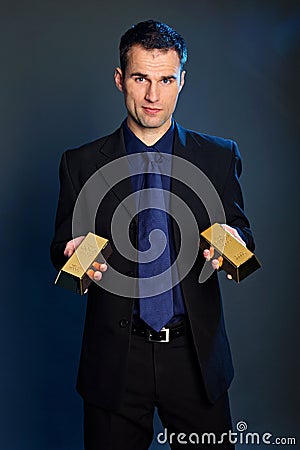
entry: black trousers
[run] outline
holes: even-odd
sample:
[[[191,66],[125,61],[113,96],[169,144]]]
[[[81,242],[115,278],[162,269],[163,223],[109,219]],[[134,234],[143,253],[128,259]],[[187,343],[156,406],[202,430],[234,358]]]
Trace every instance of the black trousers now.
[[[84,438],[85,450],[148,450],[153,438],[153,413],[156,406],[165,431],[156,437],[158,443],[163,444],[168,440],[171,448],[177,450],[202,448],[233,449],[233,445],[228,442],[227,434],[231,427],[231,422],[228,397],[227,393],[214,404],[209,403],[206,396],[200,370],[191,336],[188,333],[184,336],[179,337],[168,343],[155,343],[145,342],[144,337],[132,336],[130,350],[126,392],[121,408],[116,412],[109,412],[89,403],[84,402]]]

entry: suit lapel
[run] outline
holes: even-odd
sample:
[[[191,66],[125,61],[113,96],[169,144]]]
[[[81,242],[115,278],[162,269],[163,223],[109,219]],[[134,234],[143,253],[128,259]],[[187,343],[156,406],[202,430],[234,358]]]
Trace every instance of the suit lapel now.
[[[96,164],[97,169],[101,169],[101,174],[110,188],[110,192],[117,198],[119,203],[122,203],[126,197],[133,193],[129,167],[125,158],[126,152],[122,127],[121,127],[108,137],[100,148]],[[124,206],[131,218],[134,214],[134,210],[130,207]]]
[[[122,203],[125,198],[133,193],[130,170],[126,159],[122,165],[121,174],[119,169],[117,176],[118,181],[122,178],[122,182],[112,182],[112,178],[115,179],[116,174],[114,170],[114,165],[109,166],[110,163],[126,156],[126,151],[122,126],[113,133],[109,135],[99,149],[98,155],[96,161],[96,165],[97,169],[101,169],[101,175],[105,180],[106,184],[110,187],[111,193],[117,198],[118,203]],[[202,145],[201,141],[196,141],[189,135],[188,131],[175,122],[174,147],[173,154],[190,162],[200,168],[203,164],[203,159],[204,155],[201,149]],[[183,199],[187,197],[188,183],[188,179],[184,184],[173,178],[173,172],[172,170],[171,187],[171,192]],[[176,251],[179,251],[180,245],[180,231],[173,221],[173,225],[174,239]],[[135,206],[129,206],[124,206],[131,218],[134,216]],[[171,212],[176,218],[176,211],[171,198],[170,207]]]
[[[201,158],[203,158],[203,153],[201,150],[202,145],[192,139],[189,135],[188,131],[176,123],[175,129],[174,144],[173,155],[183,159],[199,167],[201,164]],[[193,210],[197,210],[197,205],[193,205],[193,197],[188,193],[189,187],[186,173],[186,169],[182,171],[183,182],[179,182],[175,176],[174,167],[172,171],[171,188],[171,192],[184,201],[188,198],[187,206]],[[181,240],[180,230],[173,221],[174,244],[176,252],[179,252]],[[170,206],[171,212],[176,218],[176,209],[171,197],[171,202]],[[178,160],[176,161],[177,169],[178,174]]]

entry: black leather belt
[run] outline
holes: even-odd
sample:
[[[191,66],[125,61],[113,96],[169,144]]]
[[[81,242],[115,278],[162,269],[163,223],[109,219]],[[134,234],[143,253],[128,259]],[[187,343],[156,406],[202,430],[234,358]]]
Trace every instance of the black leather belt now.
[[[142,337],[144,337],[146,341],[150,342],[154,342],[167,343],[176,338],[185,335],[185,327],[183,323],[169,327],[164,327],[158,332],[154,331],[153,329],[134,325],[133,323],[132,327],[131,334]]]

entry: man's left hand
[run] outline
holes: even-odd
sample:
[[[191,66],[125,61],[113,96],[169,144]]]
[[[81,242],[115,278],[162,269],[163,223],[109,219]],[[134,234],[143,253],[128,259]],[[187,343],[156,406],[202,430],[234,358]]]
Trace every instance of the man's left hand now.
[[[211,263],[214,270],[218,270],[219,269],[222,262],[222,256],[217,257],[219,258],[214,258],[214,248],[210,246],[210,249],[206,249],[203,251],[203,255],[206,260],[209,261],[211,260]],[[222,227],[228,232],[244,246],[246,247],[246,244],[240,236],[237,230],[234,228],[226,224],[221,224]],[[227,274],[227,279],[232,279],[231,275]]]

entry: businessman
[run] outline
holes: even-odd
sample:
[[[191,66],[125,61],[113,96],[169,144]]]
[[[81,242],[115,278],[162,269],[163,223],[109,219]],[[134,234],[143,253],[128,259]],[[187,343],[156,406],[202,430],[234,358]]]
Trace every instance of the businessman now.
[[[218,270],[219,262],[213,255],[213,249],[203,252],[197,247],[199,234],[211,225],[207,208],[191,187],[172,176],[175,158],[182,158],[182,167],[194,167],[211,183],[221,202],[225,218],[219,216],[225,228],[252,251],[254,242],[244,210],[242,194],[238,179],[241,173],[241,158],[235,142],[184,129],[172,118],[178,98],[185,82],[186,45],[183,38],[171,27],[161,22],[148,20],[131,27],[122,37],[120,43],[120,66],[115,69],[114,78],[117,89],[123,94],[127,115],[119,129],[109,135],[63,154],[60,166],[60,192],[51,252],[52,262],[58,270],[73,253],[87,232],[92,231],[85,223],[74,236],[72,226],[74,207],[84,186],[97,174],[102,179],[107,165],[125,158],[129,163],[126,179],[110,188],[100,203],[93,226],[95,233],[110,240],[114,252],[106,264],[95,264],[89,274],[93,281],[88,290],[87,308],[78,376],[77,388],[84,401],[84,442],[86,450],[147,450],[153,438],[153,414],[156,406],[171,448],[234,448],[229,436],[231,419],[227,392],[233,377],[232,361],[224,324],[217,270],[203,283],[199,283],[199,275],[207,261]],[[127,257],[115,246],[111,223],[114,212],[133,193],[138,211],[130,219],[130,227],[123,227],[138,255],[136,259]],[[188,271],[181,277],[182,267],[177,258],[183,243],[179,227],[170,210],[174,194],[192,211],[195,219],[186,243],[196,256]],[[104,288],[116,272],[136,281],[132,296]],[[167,273],[171,265],[175,267],[171,277],[159,278],[159,273]],[[156,253],[156,259],[142,259],[151,249]],[[152,240],[150,234],[158,228],[160,232]],[[206,433],[212,433],[209,439],[202,438]],[[170,195],[160,195],[162,191]]]

